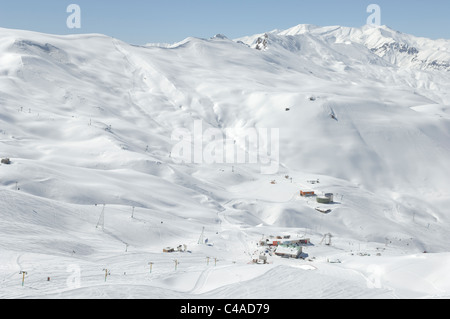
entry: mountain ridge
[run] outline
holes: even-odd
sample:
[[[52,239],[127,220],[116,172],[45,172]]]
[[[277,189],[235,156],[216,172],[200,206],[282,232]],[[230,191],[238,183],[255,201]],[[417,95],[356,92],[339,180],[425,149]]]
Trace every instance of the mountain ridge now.
[[[267,33],[236,39],[256,48],[262,43],[266,42],[266,49],[268,40],[271,36],[275,42],[279,36],[297,38],[299,43],[301,37],[309,35],[325,42],[330,45],[341,44],[359,44],[363,45],[375,54],[393,65],[407,67],[412,67],[420,69],[433,69],[450,71],[450,40],[441,39],[437,40],[433,40],[422,37],[417,37],[394,30],[386,26],[371,26],[367,25],[359,28],[337,26],[321,27],[313,25],[307,25],[302,24],[285,30],[275,30]],[[285,47],[288,51],[293,48]]]

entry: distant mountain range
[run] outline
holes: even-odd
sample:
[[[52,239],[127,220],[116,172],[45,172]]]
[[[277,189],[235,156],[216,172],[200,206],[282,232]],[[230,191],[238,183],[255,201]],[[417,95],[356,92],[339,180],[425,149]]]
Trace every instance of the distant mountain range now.
[[[419,69],[433,69],[450,71],[450,40],[434,40],[417,37],[399,32],[391,29],[385,26],[371,26],[367,25],[361,28],[341,27],[342,26],[321,27],[310,25],[300,25],[283,31],[277,30],[267,33],[244,38],[239,40],[257,49],[268,49],[271,44],[279,43],[286,49],[292,51],[301,51],[306,42],[313,41],[325,46],[329,46],[339,51],[339,45],[364,46],[376,55],[393,65],[401,67],[411,67]]]

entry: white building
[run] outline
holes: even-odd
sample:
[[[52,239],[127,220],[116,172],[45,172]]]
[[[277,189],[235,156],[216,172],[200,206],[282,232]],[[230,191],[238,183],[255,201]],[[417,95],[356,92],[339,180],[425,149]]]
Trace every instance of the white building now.
[[[292,258],[296,259],[300,258],[300,257],[302,253],[302,247],[300,246],[278,246],[275,251],[275,255],[286,258]]]

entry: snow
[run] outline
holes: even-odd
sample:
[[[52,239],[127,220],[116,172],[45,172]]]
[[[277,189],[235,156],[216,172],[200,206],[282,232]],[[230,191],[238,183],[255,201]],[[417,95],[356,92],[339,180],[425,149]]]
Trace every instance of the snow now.
[[[11,165],[0,165],[0,298],[329,298],[449,298],[450,279],[446,271],[449,260],[449,218],[450,104],[449,41],[419,38],[382,27],[345,28],[301,25],[288,30],[268,32],[266,50],[255,50],[256,40],[264,34],[231,40],[221,34],[209,39],[188,38],[177,44],[150,44],[139,48],[100,34],[60,36],[0,28],[0,158],[11,158]],[[203,131],[209,128],[232,132],[238,137],[248,128],[280,129],[279,170],[275,175],[261,175],[261,163],[175,163],[171,153],[176,143],[171,137],[178,128],[193,131],[197,120],[202,122]],[[312,245],[303,247],[304,259],[286,259],[271,255],[266,265],[251,263],[261,237],[289,235],[294,239],[310,238]],[[334,194],[334,203],[320,207],[332,210],[328,214],[319,213],[316,198],[302,198],[298,192],[305,189]],[[187,245],[187,252],[164,253],[163,248]],[[320,244],[324,234],[332,233],[332,245]],[[197,244],[204,226],[206,243]],[[104,226],[97,227],[104,208]],[[19,271],[26,271],[24,286]],[[105,282],[105,269],[110,270]]]

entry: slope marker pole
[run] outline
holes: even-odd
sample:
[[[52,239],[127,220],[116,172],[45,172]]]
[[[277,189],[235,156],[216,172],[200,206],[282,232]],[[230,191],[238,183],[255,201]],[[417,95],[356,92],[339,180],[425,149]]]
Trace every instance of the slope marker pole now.
[[[103,232],[104,230],[104,222],[105,206],[107,205],[103,204],[103,208],[97,224],[96,228],[100,228],[98,227],[101,226]]]
[[[107,281],[108,271],[108,269],[103,269],[104,272],[105,270],[105,283]]]
[[[148,265],[150,265],[150,273],[152,273],[152,267],[154,263],[153,262],[149,262]]]
[[[20,274],[22,274],[22,286],[24,286],[24,283],[25,277],[28,273],[25,271],[20,271],[19,275]]]

